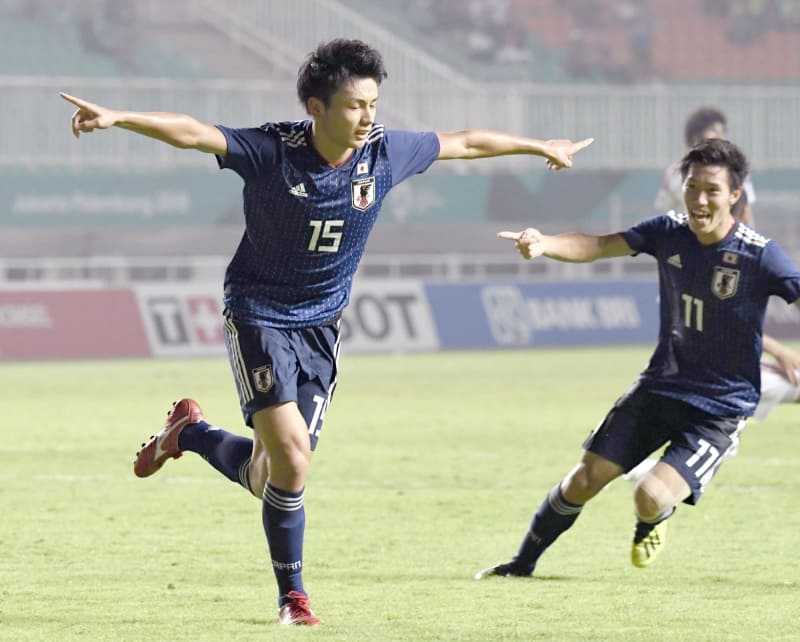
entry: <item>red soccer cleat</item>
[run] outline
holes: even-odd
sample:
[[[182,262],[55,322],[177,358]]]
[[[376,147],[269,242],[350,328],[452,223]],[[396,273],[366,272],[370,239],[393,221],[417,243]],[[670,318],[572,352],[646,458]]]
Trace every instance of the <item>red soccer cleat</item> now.
[[[201,409],[193,399],[184,398],[174,403],[163,427],[156,435],[151,436],[147,442],[142,444],[142,448],[137,454],[134,463],[134,472],[137,477],[147,477],[158,471],[169,458],[178,458],[183,454],[178,445],[179,434],[186,425],[204,420]]]
[[[321,622],[319,618],[315,616],[311,610],[308,602],[308,598],[305,594],[298,591],[291,591],[285,596],[289,599],[284,605],[280,607],[278,619],[280,624],[289,625],[295,625],[318,626]]]

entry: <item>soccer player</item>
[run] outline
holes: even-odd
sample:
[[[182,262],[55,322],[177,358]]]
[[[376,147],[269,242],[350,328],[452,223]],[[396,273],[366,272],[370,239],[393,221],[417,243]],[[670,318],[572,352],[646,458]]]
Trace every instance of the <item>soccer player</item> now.
[[[800,355],[771,337],[764,336],[763,350],[774,358],[775,362],[761,362],[761,399],[753,415],[755,419],[763,420],[778,403],[797,403],[800,398]],[[727,119],[721,111],[713,107],[706,106],[691,112],[685,122],[684,135],[687,148],[691,148],[703,139],[724,138],[726,133]],[[665,171],[662,183],[655,200],[655,207],[660,213],[671,210],[684,211],[683,179],[680,169],[680,161],[669,166]],[[731,209],[734,218],[752,227],[754,223],[752,207],[756,197],[749,173],[742,182],[743,192]]]
[[[762,346],[762,327],[768,298],[774,294],[796,305],[800,296],[800,272],[780,246],[733,218],[731,208],[739,197],[748,168],[746,158],[734,144],[721,139],[705,139],[686,153],[681,163],[687,214],[671,212],[641,222],[626,231],[600,236],[573,233],[548,236],[531,227],[521,232],[500,232],[499,237],[513,240],[524,258],[543,256],[561,261],[580,262],[645,253],[658,260],[660,292],[660,326],[658,343],[647,368],[620,398],[585,442],[581,461],[551,489],[537,511],[516,555],[510,560],[479,572],[475,576],[531,576],[542,553],[575,522],[585,504],[612,480],[633,468],[653,451],[667,445],[660,461],[635,484],[633,498],[637,520],[632,547],[632,563],[639,568],[649,566],[663,550],[667,521],[679,503],[696,504],[726,457],[736,449],[746,418],[752,414],[760,397],[759,362]]]
[[[168,460],[188,451],[198,453],[220,472],[262,500],[262,519],[278,588],[279,622],[287,624],[318,625],[302,581],[304,526],[304,489],[309,466],[336,383],[340,316],[350,295],[353,277],[384,198],[391,189],[410,176],[425,171],[435,160],[480,158],[513,154],[541,155],[550,169],[570,168],[573,155],[593,142],[531,139],[485,129],[443,133],[390,130],[375,121],[380,82],[387,76],[380,53],[361,41],[338,39],[320,45],[302,64],[297,79],[298,98],[311,118],[295,122],[268,122],[260,127],[240,129],[209,125],[183,114],[116,111],[63,93],[62,97],[78,107],[72,118],[73,135],[116,126],[183,148],[215,154],[221,168],[230,168],[243,178],[245,233],[226,271],[224,290],[226,345],[246,424],[255,432],[252,440],[209,425],[194,399],[182,399],[173,406],[161,431],[143,445],[133,465],[136,476],[151,476]]]

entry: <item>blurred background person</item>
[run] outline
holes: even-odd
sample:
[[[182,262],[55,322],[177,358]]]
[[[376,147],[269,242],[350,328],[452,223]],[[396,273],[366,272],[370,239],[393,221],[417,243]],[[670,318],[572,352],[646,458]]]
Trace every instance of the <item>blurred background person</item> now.
[[[718,108],[706,106],[697,109],[688,115],[684,127],[684,138],[687,150],[691,148],[705,138],[726,138],[727,118]],[[670,210],[685,211],[684,207],[682,179],[680,172],[680,164],[677,162],[672,164],[665,170],[662,182],[656,197],[654,207],[660,214]],[[732,209],[732,213],[736,219],[752,227],[754,223],[752,204],[756,201],[755,193],[749,173],[744,182],[742,195]]]

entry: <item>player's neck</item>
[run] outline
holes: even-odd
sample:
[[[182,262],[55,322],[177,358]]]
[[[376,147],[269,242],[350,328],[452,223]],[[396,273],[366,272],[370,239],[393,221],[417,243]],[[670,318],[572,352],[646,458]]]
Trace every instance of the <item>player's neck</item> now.
[[[339,167],[347,162],[350,158],[354,151],[352,147],[343,147],[322,135],[320,135],[316,127],[312,127],[311,132],[311,141],[314,148],[324,161],[334,168]]]
[[[710,246],[721,242],[727,238],[737,224],[737,222],[732,216],[729,220],[719,226],[709,233],[703,234],[695,232],[695,235],[700,244],[704,246]]]

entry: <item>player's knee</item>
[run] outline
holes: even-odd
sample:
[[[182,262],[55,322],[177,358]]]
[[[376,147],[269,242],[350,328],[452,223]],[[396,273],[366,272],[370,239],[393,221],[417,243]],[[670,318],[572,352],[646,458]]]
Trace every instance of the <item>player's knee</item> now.
[[[310,453],[302,449],[288,447],[284,449],[277,449],[273,452],[269,452],[269,478],[275,480],[284,480],[284,483],[293,483],[305,480],[309,468],[310,460]]]
[[[647,474],[638,481],[634,489],[634,504],[637,517],[643,521],[650,522],[657,520],[677,503],[673,494],[665,483],[653,474]]]

